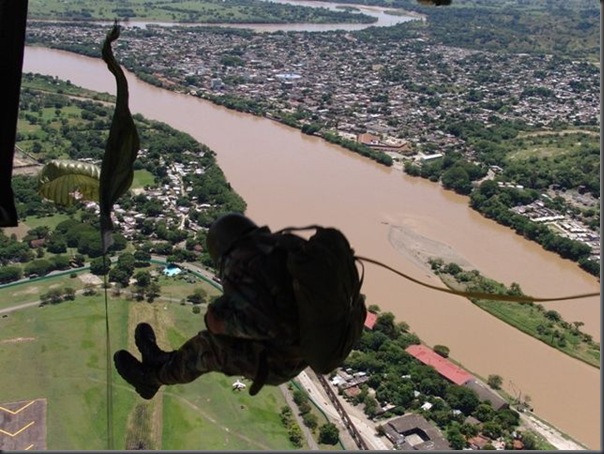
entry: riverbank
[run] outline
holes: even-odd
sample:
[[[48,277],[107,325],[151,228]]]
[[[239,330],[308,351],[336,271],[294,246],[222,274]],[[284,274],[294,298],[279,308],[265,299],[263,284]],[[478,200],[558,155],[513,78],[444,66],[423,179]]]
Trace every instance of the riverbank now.
[[[433,274],[430,264],[430,259],[440,258],[447,262],[454,262],[465,268],[473,266],[470,262],[449,245],[427,237],[418,233],[410,225],[390,225],[388,233],[388,240],[394,249],[407,260],[411,262],[428,273]]]
[[[599,369],[600,362],[599,345],[593,342],[592,336],[583,333],[578,329],[585,323],[582,321],[567,322],[555,311],[546,311],[541,305],[529,304],[518,304],[493,300],[471,300],[478,307],[511,326],[559,351]],[[485,282],[489,285],[484,291],[491,291],[498,286],[505,289],[503,285],[480,275],[470,262],[448,245],[421,235],[408,225],[391,225],[388,234],[389,243],[406,259],[425,271],[427,276],[438,276],[446,287],[456,290],[466,290],[470,287],[475,288]],[[459,272],[471,272],[462,280],[442,270],[448,264],[453,264]],[[431,264],[435,260],[442,261],[442,265],[436,272]]]

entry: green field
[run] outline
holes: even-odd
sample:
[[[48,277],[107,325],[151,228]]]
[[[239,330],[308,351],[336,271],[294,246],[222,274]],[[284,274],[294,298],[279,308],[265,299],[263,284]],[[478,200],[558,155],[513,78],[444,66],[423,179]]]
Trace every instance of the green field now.
[[[84,288],[84,284],[81,279],[68,277],[71,272],[58,276],[52,276],[44,277],[40,279],[32,280],[31,283],[11,285],[0,288],[0,309],[4,309],[26,303],[39,301],[40,295],[45,293],[52,289],[62,289],[69,287],[78,290]]]
[[[7,374],[0,374],[0,403],[43,398],[47,399],[47,449],[52,450],[102,450],[108,447],[107,414],[107,368],[104,296],[100,293],[95,296],[78,296],[75,301],[14,311],[0,317],[0,359]],[[266,387],[253,398],[245,392],[233,392],[230,387],[234,379],[214,373],[203,376],[191,384],[166,387],[150,402],[142,400],[112,367],[113,405],[111,424],[115,449],[124,449],[127,437],[156,441],[155,449],[176,450],[229,450],[248,449],[261,450],[294,449],[279,419],[280,408],[286,403],[279,388]],[[133,326],[144,319],[156,327],[159,344],[165,349],[178,347],[180,343],[204,327],[203,314],[193,314],[190,305],[162,302],[135,302],[109,297],[109,312],[111,352],[122,348],[133,349]],[[55,278],[0,290],[1,306],[16,305],[15,292],[22,295],[18,298],[31,300],[34,295],[29,289],[35,284],[38,295],[46,286],[77,282],[69,277],[61,279]],[[149,407],[151,416],[139,417],[138,424],[132,422],[135,411]],[[208,293],[217,291],[208,286]]]
[[[28,231],[40,226],[45,226],[50,227],[51,231],[55,229],[58,224],[70,218],[70,215],[58,213],[51,216],[40,217],[34,216],[30,216],[24,219],[23,218],[20,223],[24,223]]]
[[[131,189],[145,188],[143,187],[147,186],[153,186],[155,182],[153,174],[146,170],[135,170],[134,173],[133,184],[132,182]]]
[[[531,133],[525,133],[519,134],[517,138],[513,140],[515,150],[508,154],[508,159],[512,161],[519,160],[525,160],[537,158],[559,157],[574,152],[580,151],[582,147],[591,146],[598,146],[600,136],[598,132],[587,130],[575,130],[551,132]]]
[[[370,23],[375,20],[365,14],[354,14],[346,10],[332,11],[325,8],[314,8],[254,0],[231,0],[227,3],[223,0],[205,0],[169,2],[162,0],[108,0],[101,2],[90,2],[83,0],[29,0],[28,15],[32,19],[75,20],[104,20],[123,19],[135,21],[145,20],[150,21],[174,22],[221,23],[323,23],[344,22],[355,23],[362,22]]]

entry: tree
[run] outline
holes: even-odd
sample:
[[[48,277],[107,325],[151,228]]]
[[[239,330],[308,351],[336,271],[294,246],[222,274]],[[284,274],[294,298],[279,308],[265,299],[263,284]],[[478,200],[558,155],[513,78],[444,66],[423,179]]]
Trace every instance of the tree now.
[[[159,296],[161,291],[161,289],[160,285],[156,282],[151,282],[147,287],[146,291],[147,301],[149,302],[153,302],[155,298]]]
[[[493,419],[500,424],[503,430],[511,432],[520,424],[520,416],[518,412],[510,408],[502,409],[497,411]]]
[[[63,301],[63,293],[64,292],[59,289],[50,289],[47,293],[46,295],[50,304],[57,304]]]
[[[466,415],[470,415],[480,403],[476,392],[468,388],[461,386],[453,385],[448,388],[445,397],[445,399],[452,409],[458,409]]]
[[[500,375],[494,374],[492,374],[488,376],[487,383],[492,389],[499,390],[501,387],[503,383],[503,379]]]
[[[455,165],[444,172],[441,178],[443,185],[446,189],[451,189],[458,193],[466,195],[471,193],[472,190],[472,186],[469,175],[465,168]]]
[[[307,396],[302,390],[298,389],[296,389],[293,393],[293,400],[296,405],[299,406],[304,402],[305,402],[309,401]]]
[[[111,268],[109,272],[108,277],[109,282],[114,282],[118,284],[123,288],[128,286],[131,275],[125,268],[118,266]]]
[[[535,450],[537,447],[537,439],[534,433],[533,433],[529,431],[525,431],[521,433],[522,437],[522,441],[525,449],[528,450]]]
[[[370,395],[366,395],[363,401],[364,405],[364,412],[367,416],[371,418],[375,416],[376,415],[379,408],[379,405],[377,401],[374,397]]]
[[[77,248],[78,252],[82,254],[87,255],[92,258],[102,257],[103,251],[101,239],[100,235],[96,231],[92,231],[86,231],[80,235],[77,244]]]
[[[43,259],[39,259],[30,262],[25,265],[24,269],[24,273],[27,275],[37,274],[38,276],[42,276],[48,274],[53,268],[52,264],[47,260]]]
[[[88,296],[92,296],[96,295],[97,292],[96,291],[95,285],[91,283],[86,283],[84,286],[84,288],[83,295]]]
[[[22,268],[19,266],[13,265],[11,266],[0,266],[0,284],[2,284],[14,281],[21,279],[23,272]]]
[[[40,307],[44,306],[50,303],[50,296],[46,293],[40,295]]]
[[[148,265],[151,259],[151,255],[149,252],[142,250],[136,250],[133,254],[135,261],[135,266],[138,267],[143,267]]]
[[[461,432],[458,423],[452,423],[446,433],[447,439],[450,445],[453,450],[461,450],[466,447],[466,440],[464,436]]]
[[[310,403],[307,401],[302,401],[298,406],[299,412],[302,416],[303,415],[310,413],[311,409],[312,409]]]
[[[433,351],[439,355],[445,358],[448,358],[450,351],[450,350],[447,346],[441,345],[436,345],[433,347]]]
[[[109,261],[107,261],[102,257],[95,257],[90,263],[90,272],[95,275],[102,276],[108,273],[110,269]]]
[[[113,239],[113,243],[109,248],[110,251],[119,251],[123,250],[127,247],[128,243],[128,240],[121,234],[116,232],[115,234],[114,232],[112,239]]]
[[[496,439],[502,435],[502,428],[500,424],[494,421],[487,421],[483,424],[482,431],[487,437],[488,437],[492,439]]]
[[[303,414],[303,417],[302,417],[304,425],[314,431],[318,426],[318,417],[313,413],[308,412],[308,413]]]
[[[444,267],[443,271],[448,274],[455,276],[463,271],[463,270],[458,264],[451,262]]]
[[[375,304],[372,304],[367,307],[367,311],[370,312],[377,314],[381,311],[379,306]]]
[[[65,270],[70,268],[69,258],[67,256],[61,255],[57,255],[55,256],[50,258],[50,260],[56,270]]]
[[[443,380],[436,378],[425,377],[419,382],[418,389],[423,393],[427,395],[442,396],[446,390],[446,385]]]
[[[468,423],[463,423],[460,427],[460,432],[467,438],[471,438],[477,436],[480,430],[478,426],[474,424]]]
[[[67,250],[67,245],[65,241],[62,236],[52,234],[48,240],[46,244],[47,251],[51,253],[65,253]]]
[[[495,413],[495,411],[489,401],[482,403],[478,405],[472,414],[475,418],[482,422],[484,422],[492,419]]]
[[[30,239],[40,239],[47,238],[50,230],[48,226],[46,226],[42,225],[29,230],[27,232],[25,239],[29,240]]]
[[[376,322],[373,329],[375,331],[379,331],[387,335],[391,339],[395,339],[398,334],[394,320],[395,320],[394,314],[390,312],[385,312],[378,315]]]
[[[575,333],[578,334],[580,330],[580,327],[584,326],[584,322],[580,321],[575,321],[571,323],[574,325],[575,329]]]
[[[558,322],[562,320],[562,318],[560,314],[557,311],[553,310],[549,310],[544,313],[545,317],[554,322]]]
[[[151,282],[151,276],[149,272],[147,271],[140,271],[138,272],[137,272],[135,276],[134,276],[136,280],[136,285],[142,288],[145,288],[149,286]]]
[[[319,442],[325,444],[334,445],[338,443],[339,439],[339,430],[335,424],[331,423],[326,423],[319,428]]]
[[[294,423],[292,423],[289,427],[288,433],[288,437],[292,444],[297,447],[301,447],[302,445],[303,435],[302,431],[298,425]]]
[[[199,288],[195,288],[193,294],[187,296],[187,300],[193,304],[201,304],[205,302],[207,298],[207,294],[206,290],[200,287]]]
[[[73,301],[75,298],[76,293],[74,289],[70,287],[66,287],[63,291],[63,297],[65,301]]]
[[[132,253],[124,252],[119,255],[117,262],[117,266],[125,271],[130,275],[133,273],[135,266],[136,259]]]
[[[285,405],[281,408],[280,417],[282,422],[284,426],[289,426],[292,420],[293,415],[292,411],[290,407],[286,405]]]

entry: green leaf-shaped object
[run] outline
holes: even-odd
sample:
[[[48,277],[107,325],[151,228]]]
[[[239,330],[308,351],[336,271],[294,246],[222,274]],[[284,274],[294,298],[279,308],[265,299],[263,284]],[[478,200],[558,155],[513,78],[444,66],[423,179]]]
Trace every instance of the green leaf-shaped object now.
[[[140,146],[139,135],[129,109],[129,96],[127,80],[122,69],[115,59],[112,50],[111,43],[119,38],[120,28],[116,22],[107,35],[102,48],[102,57],[115,78],[117,85],[116,104],[101,168],[100,183],[100,222],[105,252],[112,242],[111,233],[114,227],[110,217],[114,204],[130,187],[133,180],[134,172],[133,166]]]

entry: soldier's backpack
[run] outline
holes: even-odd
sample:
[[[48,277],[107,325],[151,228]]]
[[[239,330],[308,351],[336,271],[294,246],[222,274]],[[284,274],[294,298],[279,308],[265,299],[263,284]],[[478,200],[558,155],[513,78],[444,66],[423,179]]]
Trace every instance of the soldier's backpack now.
[[[346,358],[361,336],[366,316],[364,297],[360,292],[362,284],[355,262],[354,252],[345,236],[338,229],[312,226],[317,232],[299,247],[289,253],[287,264],[288,271],[292,277],[299,318],[302,355],[312,369],[317,373],[326,374],[338,367]]]

